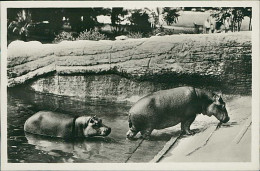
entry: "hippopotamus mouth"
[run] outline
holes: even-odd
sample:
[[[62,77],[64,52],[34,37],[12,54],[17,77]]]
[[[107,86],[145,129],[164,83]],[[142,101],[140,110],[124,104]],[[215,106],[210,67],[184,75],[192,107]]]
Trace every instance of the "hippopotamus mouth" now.
[[[220,122],[224,123],[227,123],[230,119],[230,117],[228,116],[226,117],[225,118],[225,119]]]
[[[227,123],[230,119],[230,118],[227,113],[218,113],[216,114],[212,114],[222,123]]]
[[[108,136],[111,132],[111,128],[107,128],[107,130],[105,131],[101,131],[100,135],[103,136]]]
[[[108,136],[111,132],[111,128],[109,127],[105,128],[106,129],[103,128],[102,130],[102,128],[98,130],[97,134],[95,135],[88,135],[89,137],[96,136]]]
[[[230,119],[230,117],[224,114],[219,118],[217,119],[222,123],[227,123]]]

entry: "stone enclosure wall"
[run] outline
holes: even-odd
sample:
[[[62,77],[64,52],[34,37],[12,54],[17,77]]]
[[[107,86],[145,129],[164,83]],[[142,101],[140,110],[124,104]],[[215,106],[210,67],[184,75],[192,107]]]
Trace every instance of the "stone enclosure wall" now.
[[[25,84],[37,91],[62,95],[81,97],[89,96],[96,97],[107,97],[109,96],[127,98],[136,95],[143,95],[157,90],[175,87],[182,85],[189,85],[197,87],[204,87],[225,93],[231,94],[251,94],[252,78],[252,59],[251,32],[241,32],[237,33],[215,34],[178,35],[166,36],[159,36],[143,39],[131,39],[120,41],[111,41],[107,40],[101,41],[65,41],[58,44],[42,44],[39,42],[26,42],[16,41],[11,43],[8,48],[8,61],[7,65],[8,83],[8,87],[13,87],[21,84]]]

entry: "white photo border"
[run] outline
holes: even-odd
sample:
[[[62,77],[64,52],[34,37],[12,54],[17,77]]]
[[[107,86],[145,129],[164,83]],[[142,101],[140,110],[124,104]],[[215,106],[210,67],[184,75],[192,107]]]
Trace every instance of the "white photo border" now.
[[[259,1],[12,1],[8,2],[1,2],[1,80],[1,170],[259,170],[259,103],[260,105],[259,96],[259,66],[259,46]],[[21,8],[40,7],[44,8],[55,7],[83,7],[81,6],[92,7],[125,7],[129,8],[150,7],[163,7],[167,6],[182,7],[246,7],[252,7],[253,16],[252,19],[252,73],[252,127],[251,162],[212,162],[166,163],[132,163],[134,164],[126,163],[8,163],[7,154],[7,8],[13,7],[14,8]]]

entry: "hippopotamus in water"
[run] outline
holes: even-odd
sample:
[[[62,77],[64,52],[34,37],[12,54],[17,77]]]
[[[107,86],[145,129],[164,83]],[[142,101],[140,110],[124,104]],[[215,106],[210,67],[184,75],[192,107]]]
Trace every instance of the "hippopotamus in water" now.
[[[78,116],[74,117],[69,115],[59,113],[48,111],[39,111],[28,119],[25,123],[24,128],[25,131],[29,133],[48,136],[54,137],[58,137],[67,139],[74,138],[81,138],[95,136],[106,136],[110,134],[111,130],[112,129],[108,127],[103,124],[102,125],[102,120],[94,116],[95,117],[83,116]]]
[[[127,138],[132,138],[140,131],[143,138],[148,138],[153,130],[154,129],[161,129],[177,125],[179,123],[181,123],[181,129],[184,134],[194,134],[194,132],[190,130],[190,126],[196,118],[196,115],[201,113],[205,115],[211,116],[213,115],[221,122],[225,123],[229,121],[229,117],[225,105],[225,103],[220,96],[214,93],[201,89],[190,87],[180,87],[172,89],[159,91],[148,95],[142,98],[134,104],[131,108],[129,112],[129,130],[127,133]]]

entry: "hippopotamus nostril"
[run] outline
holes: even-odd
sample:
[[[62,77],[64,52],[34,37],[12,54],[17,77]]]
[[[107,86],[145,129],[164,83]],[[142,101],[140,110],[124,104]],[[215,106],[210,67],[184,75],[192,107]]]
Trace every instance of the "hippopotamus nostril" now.
[[[107,135],[111,133],[111,128],[108,128]]]
[[[99,134],[106,136],[110,134],[111,132],[111,128],[108,127],[108,128],[101,129],[101,133]]]

